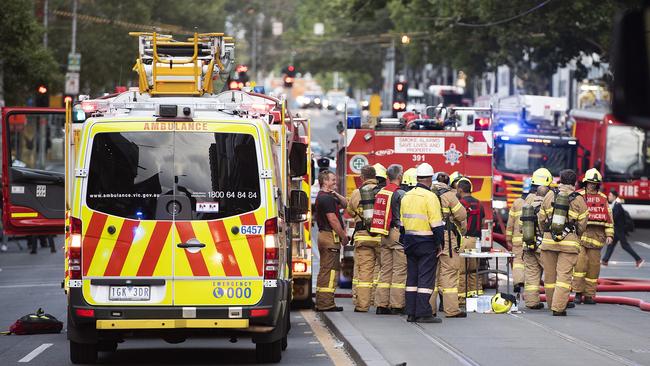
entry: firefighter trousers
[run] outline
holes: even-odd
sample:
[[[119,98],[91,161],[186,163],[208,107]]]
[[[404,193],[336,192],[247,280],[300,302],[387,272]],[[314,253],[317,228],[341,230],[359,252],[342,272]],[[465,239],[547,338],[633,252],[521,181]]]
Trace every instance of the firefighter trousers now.
[[[565,310],[568,302],[571,289],[572,273],[578,258],[578,253],[571,253],[548,250],[542,250],[541,255],[544,271],[544,284],[547,302],[550,309],[557,312],[561,312]]]
[[[432,314],[432,309],[429,301],[432,296],[433,290],[432,286],[435,281],[436,268],[438,260],[436,255],[438,247],[435,243],[433,236],[424,236],[404,235],[405,253],[407,260],[407,273],[405,295],[406,314],[418,317],[429,316]]]
[[[512,267],[513,269],[513,282],[515,286],[520,285],[525,283],[525,272],[524,251],[523,246],[521,242],[517,243],[513,242],[512,253],[514,254]]]
[[[375,271],[376,264],[379,253],[379,245],[381,238],[380,236],[371,236],[365,231],[358,231],[354,237],[354,262],[353,285],[353,303],[357,311],[367,311],[372,304],[372,292],[376,276]]]
[[[476,274],[476,270],[479,265],[479,259],[469,259],[459,258],[460,263],[458,292],[459,296],[459,303],[464,306],[465,302],[465,298],[469,296],[469,297],[483,294],[482,285]],[[471,249],[476,247],[476,241],[480,238],[474,237],[463,237],[461,248],[461,253],[466,249]],[[466,272],[467,274],[467,285],[465,281]]]
[[[392,228],[389,233],[389,235],[382,238],[380,250],[380,275],[375,294],[374,303],[377,307],[388,307],[398,309],[404,308],[405,304],[406,268],[406,258],[402,245],[398,242],[400,233],[398,229]]]
[[[572,288],[577,293],[581,293],[585,296],[592,297],[596,295],[597,282],[600,272],[600,262],[601,248],[586,248],[581,246],[580,252],[573,274],[573,279]]]
[[[433,296],[431,296],[430,303],[435,315],[437,308],[437,292],[442,293],[443,308],[446,315],[448,317],[454,316],[460,313],[458,294],[459,294],[458,288],[459,272],[461,257],[454,251],[451,258],[446,252],[439,256],[439,263],[436,276],[437,280],[437,290],[434,285],[434,289]]]
[[[524,299],[527,307],[533,307],[540,303],[539,289],[543,271],[542,261],[540,252],[538,251],[524,249],[523,252],[523,258],[525,266],[524,283]]]
[[[334,241],[334,237],[331,232],[321,231],[318,236],[318,246],[320,257],[320,266],[317,279],[316,300],[316,308],[320,310],[330,309],[335,307],[334,295],[336,287],[338,283],[338,279],[340,267],[340,249]]]

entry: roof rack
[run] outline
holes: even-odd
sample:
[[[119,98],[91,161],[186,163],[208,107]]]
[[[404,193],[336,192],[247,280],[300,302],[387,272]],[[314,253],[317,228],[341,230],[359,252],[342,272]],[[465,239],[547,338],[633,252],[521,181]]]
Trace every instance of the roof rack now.
[[[153,96],[160,95],[186,95],[199,96],[213,92],[213,78],[221,73],[228,73],[234,64],[234,40],[221,33],[196,33],[186,41],[180,41],[174,40],[172,35],[141,32],[130,32],[129,35],[138,37],[139,51],[139,56],[133,68],[139,75],[139,89],[141,93],[148,93]]]

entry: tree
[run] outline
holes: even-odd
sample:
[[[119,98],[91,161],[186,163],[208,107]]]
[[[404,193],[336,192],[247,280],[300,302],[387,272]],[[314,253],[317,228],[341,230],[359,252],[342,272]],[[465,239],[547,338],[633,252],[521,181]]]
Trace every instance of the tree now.
[[[35,93],[37,85],[41,83],[49,83],[60,78],[54,59],[51,53],[42,46],[42,29],[35,18],[33,5],[31,1],[17,0],[5,0],[0,7],[0,62],[0,104],[4,98],[6,105],[18,105],[25,104],[27,98]]]

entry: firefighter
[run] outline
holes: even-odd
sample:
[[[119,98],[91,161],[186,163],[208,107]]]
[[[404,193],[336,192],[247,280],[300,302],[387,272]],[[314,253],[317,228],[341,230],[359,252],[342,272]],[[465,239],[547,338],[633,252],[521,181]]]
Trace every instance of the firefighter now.
[[[386,186],[387,182],[387,172],[385,167],[380,163],[377,163],[372,166],[375,170],[376,174],[376,178],[378,187],[376,188],[380,189]]]
[[[553,177],[549,170],[545,168],[539,168],[532,174],[530,192],[526,197],[521,208],[521,212],[519,219],[520,226],[517,230],[517,234],[521,236],[521,243],[523,251],[524,273],[524,296],[525,304],[528,309],[537,310],[543,309],[544,305],[540,300],[539,291],[543,268],[541,257],[540,239],[544,233],[538,224],[538,220],[537,213],[540,211],[542,203],[546,195],[551,194],[550,186],[553,181]],[[525,235],[526,229],[528,229],[529,235]],[[526,208],[530,208],[527,212]]]
[[[586,229],[588,217],[588,209],[583,196],[575,192],[576,174],[571,168],[560,171],[560,182],[557,193],[552,190],[545,196],[538,214],[539,226],[545,229],[541,245],[541,255],[544,271],[544,280],[547,302],[553,312],[553,316],[566,316],[566,310],[571,290],[572,271],[576,264],[580,250],[580,238]]]
[[[361,178],[363,182],[361,186],[352,192],[347,208],[347,212],[354,218],[355,224],[355,231],[353,236],[354,250],[353,295],[353,303],[355,306],[354,312],[367,312],[372,304],[372,289],[374,285],[375,271],[376,262],[379,255],[379,247],[382,236],[376,235],[371,235],[369,231],[370,227],[375,199],[377,185],[376,172],[374,166],[366,165],[361,168]]]
[[[595,167],[587,171],[582,181],[584,188],[578,192],[584,197],[589,211],[586,231],[582,235],[580,239],[581,245],[577,263],[574,270],[572,287],[576,293],[574,303],[596,304],[593,298],[596,293],[596,286],[600,271],[600,254],[603,246],[612,244],[614,233],[612,212],[606,195],[599,191],[602,180],[602,176]]]
[[[443,308],[447,318],[462,318],[466,317],[466,313],[460,310],[458,296],[459,296],[458,283],[461,259],[459,255],[462,237],[465,235],[467,226],[467,214],[465,209],[449,186],[449,177],[446,173],[438,175],[438,179],[433,185],[432,189],[440,199],[440,203],[442,208],[442,213],[445,224],[444,243],[439,258],[440,264],[437,270],[437,286],[434,286],[434,294],[430,300],[432,308],[436,310],[437,298],[435,288],[442,294]]]
[[[429,301],[433,292],[437,263],[437,254],[444,239],[444,230],[441,212],[440,200],[430,189],[432,184],[433,168],[426,162],[417,167],[416,173],[418,182],[415,188],[406,193],[402,199],[400,209],[404,249],[407,259],[407,276],[405,293],[407,322],[440,323],[441,319],[433,316],[431,305]]]
[[[338,273],[340,269],[340,249],[348,243],[347,235],[343,227],[343,222],[340,212],[340,207],[347,208],[347,199],[336,192],[337,184],[337,176],[329,170],[323,170],[319,175],[318,180],[321,188],[315,201],[317,223],[319,231],[318,238],[318,246],[320,257],[320,267],[317,280],[316,299],[316,311],[343,311],[342,307],[335,306],[334,293],[337,285]]]
[[[514,292],[518,294],[521,292],[521,289],[524,285],[524,266],[522,238],[520,217],[522,208],[524,206],[526,198],[530,192],[531,182],[531,178],[526,178],[523,183],[522,192],[522,196],[514,200],[509,211],[506,230],[506,241],[508,246],[512,248],[512,253],[514,254],[513,263],[513,274]]]
[[[376,314],[380,315],[393,314],[401,314],[404,309],[404,303],[406,276],[406,258],[403,247],[399,241],[400,233],[400,220],[399,216],[401,200],[405,192],[399,188],[402,181],[402,166],[393,163],[387,170],[388,185],[379,191],[375,200],[373,219],[370,231],[381,235],[380,258],[380,276],[375,295]]]
[[[374,190],[375,194],[385,187],[387,183],[387,176],[386,169],[381,163],[377,163],[372,166],[375,170],[376,174],[377,185]],[[374,305],[375,293],[379,280],[381,264],[381,258],[378,251],[376,258],[375,264],[373,272],[373,277],[372,286],[370,294],[370,305],[373,306]]]
[[[477,242],[481,237],[482,224],[485,217],[484,209],[479,200],[472,196],[472,183],[468,178],[464,177],[457,182],[457,195],[461,204],[463,205],[467,213],[467,231],[462,240],[461,252],[475,248]],[[478,278],[476,274],[476,270],[479,264],[478,259],[467,259],[459,258],[460,263],[459,284],[459,301],[464,306],[466,297],[476,295],[481,295],[483,292]],[[465,275],[467,272],[467,283],[465,283]],[[473,288],[473,290],[468,289]]]
[[[402,181],[401,188],[404,192],[407,192],[417,185],[416,169],[414,168],[409,168],[404,172]]]
[[[457,171],[454,171],[449,177],[450,181],[449,185],[454,191],[456,188],[456,186],[460,179],[464,176]]]

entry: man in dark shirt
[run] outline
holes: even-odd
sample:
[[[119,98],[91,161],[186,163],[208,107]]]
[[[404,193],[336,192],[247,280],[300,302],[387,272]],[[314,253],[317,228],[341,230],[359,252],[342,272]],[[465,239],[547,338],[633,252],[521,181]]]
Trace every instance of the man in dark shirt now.
[[[612,213],[614,224],[614,235],[613,242],[607,247],[606,252],[601,262],[606,267],[610,258],[615,248],[616,244],[620,241],[621,247],[633,257],[636,263],[637,268],[641,267],[645,261],[638,255],[630,245],[627,240],[625,228],[625,213],[619,198],[619,193],[613,189],[609,192],[608,199],[612,206]]]
[[[317,280],[316,299],[316,311],[343,311],[342,307],[336,307],[334,300],[334,293],[337,285],[340,266],[340,254],[341,246],[347,245],[348,241],[339,208],[345,208],[347,204],[347,199],[336,192],[337,186],[337,178],[335,174],[325,169],[319,175],[320,191],[317,196],[315,205],[316,211],[316,219],[319,231],[318,240],[318,246],[320,257],[320,267]]]
[[[461,204],[465,207],[467,214],[467,231],[462,240],[461,248],[461,252],[476,247],[476,242],[481,239],[481,235],[482,223],[485,217],[484,209],[479,200],[471,195],[472,189],[472,185],[468,178],[462,177],[456,182],[457,191],[457,195]],[[465,298],[469,296],[479,295],[483,293],[481,286],[476,275],[476,269],[478,265],[478,259],[468,259],[466,260],[461,260],[459,275],[459,299],[461,304],[465,304]],[[468,271],[467,278],[468,285],[465,282],[465,275]]]

